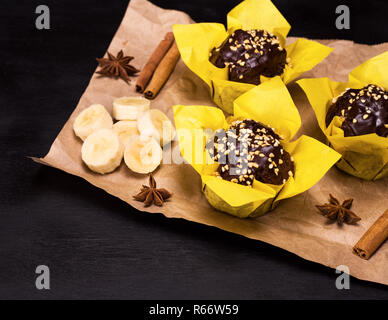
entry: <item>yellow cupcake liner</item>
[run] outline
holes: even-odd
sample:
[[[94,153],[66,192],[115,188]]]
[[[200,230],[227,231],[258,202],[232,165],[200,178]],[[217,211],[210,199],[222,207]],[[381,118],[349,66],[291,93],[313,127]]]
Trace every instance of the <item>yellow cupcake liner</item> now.
[[[337,97],[348,88],[352,88],[359,89],[369,84],[374,84],[382,87],[388,90],[388,51],[365,62],[353,70],[349,75],[348,82],[344,83],[331,81],[329,78],[305,79],[297,81],[306,94],[315,113],[320,127],[324,133],[333,149],[334,149],[342,155],[342,159],[338,162],[337,167],[346,172],[354,176],[367,180],[376,180],[388,176],[388,137],[382,137],[375,134],[370,134],[358,136],[344,137],[344,131],[341,129],[342,121],[337,115],[332,121],[330,125],[326,127],[325,119],[328,110],[332,103],[333,98]]]
[[[302,136],[294,141],[291,141],[301,126],[301,121],[299,113],[286,87],[280,77],[274,77],[261,85],[254,87],[234,101],[234,117],[245,119],[249,118],[260,122],[270,127],[274,128],[275,132],[283,137],[282,146],[294,158],[295,172],[294,177],[290,177],[284,185],[270,185],[255,180],[252,187],[242,185],[227,181],[215,176],[218,164],[212,161],[205,146],[213,131],[228,128],[228,120],[219,108],[206,106],[174,106],[174,116],[180,150],[183,157],[201,176],[203,187],[203,191],[210,204],[217,209],[242,218],[262,215],[275,207],[280,200],[294,196],[307,190],[320,180],[324,175],[339,159],[340,155],[331,148],[308,136]]]
[[[227,68],[216,68],[209,60],[209,55],[212,49],[219,46],[225,39],[237,29],[262,29],[277,35],[282,46],[286,48],[289,62],[280,78],[287,84],[312,68],[328,56],[333,49],[314,41],[300,38],[290,45],[285,46],[285,40],[290,28],[289,24],[270,0],[245,0],[229,12],[227,16],[227,31],[221,23],[202,23],[187,25],[174,25],[173,29],[175,38],[182,58],[186,65],[204,81],[209,87],[211,97],[220,108],[229,113],[233,113],[233,101],[241,95],[254,87],[255,85],[229,81]],[[261,83],[269,79],[261,76]]]

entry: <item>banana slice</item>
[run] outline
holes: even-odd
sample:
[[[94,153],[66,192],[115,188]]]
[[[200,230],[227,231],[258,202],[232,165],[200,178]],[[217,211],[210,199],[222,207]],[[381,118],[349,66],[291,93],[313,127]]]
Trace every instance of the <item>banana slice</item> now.
[[[134,136],[127,145],[124,152],[124,160],[129,169],[135,172],[144,174],[152,172],[158,167],[161,162],[162,158],[162,150],[159,144],[152,137],[140,136]]]
[[[73,129],[76,135],[84,141],[90,134],[97,130],[104,128],[112,128],[113,121],[110,115],[103,105],[99,104],[94,104],[82,111],[76,118],[73,125]]]
[[[82,155],[82,159],[85,163],[92,171],[103,174],[114,171],[120,164],[123,157],[123,148],[121,144],[117,133],[111,129],[101,129],[89,135],[84,142],[81,151]]]
[[[157,109],[152,109],[145,112],[139,117],[138,122],[138,129],[141,135],[153,137],[157,141],[163,146],[167,144],[173,140],[175,135],[175,129],[172,123],[165,113]]]
[[[134,135],[138,135],[139,133],[137,126],[137,122],[128,120],[126,121],[119,121],[113,125],[113,130],[117,132],[118,136],[123,147],[124,149],[126,145]]]
[[[113,115],[114,119],[119,120],[136,120],[140,114],[148,110],[150,106],[150,101],[142,97],[122,97],[117,99],[113,103]]]

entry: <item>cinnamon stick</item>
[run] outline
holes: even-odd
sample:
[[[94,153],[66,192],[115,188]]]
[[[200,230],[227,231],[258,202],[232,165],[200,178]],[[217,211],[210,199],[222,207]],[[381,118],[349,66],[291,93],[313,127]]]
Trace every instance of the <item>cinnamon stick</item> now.
[[[136,85],[136,91],[143,93],[143,92],[152,76],[155,70],[171,46],[174,40],[173,32],[168,32],[163,39],[156,48],[143,68],[137,80]]]
[[[168,51],[156,69],[149,84],[148,85],[144,93],[145,97],[149,99],[153,99],[158,93],[167,80],[174,69],[178,61],[180,56],[178,48],[176,42],[175,42]]]
[[[383,215],[380,216],[374,224],[370,227],[353,248],[353,253],[366,260],[368,260],[378,248],[388,237],[388,210],[386,210]]]

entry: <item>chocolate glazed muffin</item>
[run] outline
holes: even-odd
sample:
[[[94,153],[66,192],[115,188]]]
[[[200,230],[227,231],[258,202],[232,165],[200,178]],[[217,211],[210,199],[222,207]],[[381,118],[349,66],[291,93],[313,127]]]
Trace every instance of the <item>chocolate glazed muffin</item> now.
[[[345,137],[350,136],[356,136],[374,133],[383,137],[388,137],[388,92],[382,88],[372,84],[369,84],[361,89],[348,89],[338,97],[333,99],[333,103],[328,110],[326,117],[326,127],[330,124],[334,116],[339,116],[343,121],[341,127],[343,129]]]
[[[257,85],[260,84],[260,76],[273,77],[283,73],[287,58],[287,53],[285,49],[281,47],[278,38],[274,35],[264,30],[252,30],[246,31],[239,29],[226,39],[218,48],[214,48],[210,54],[210,60],[216,67],[223,68],[227,66],[229,71],[229,80]]]
[[[217,131],[213,141],[206,145],[213,160],[219,163],[217,174],[223,179],[243,185],[251,186],[254,179],[266,183],[276,185],[280,185],[285,183],[289,177],[294,175],[294,165],[293,160],[289,153],[285,150],[280,143],[281,138],[270,128],[254,120],[247,119],[247,120],[233,122],[227,131],[221,130]]]

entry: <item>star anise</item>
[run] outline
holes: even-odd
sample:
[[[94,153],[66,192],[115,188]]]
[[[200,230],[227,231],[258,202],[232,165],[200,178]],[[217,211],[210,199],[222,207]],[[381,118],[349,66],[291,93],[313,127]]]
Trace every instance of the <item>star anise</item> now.
[[[344,222],[348,224],[353,224],[361,220],[355,213],[350,210],[354,199],[348,199],[344,201],[340,204],[339,200],[334,197],[330,194],[329,203],[322,205],[316,205],[322,215],[326,217],[331,220],[337,220],[338,225],[342,225]]]
[[[156,188],[156,182],[152,174],[150,174],[149,179],[149,186],[147,186],[143,185],[140,191],[137,195],[133,196],[134,199],[138,201],[144,202],[145,206],[149,206],[153,204],[157,205],[158,206],[162,206],[165,201],[173,195],[170,192],[163,188]]]
[[[101,68],[97,73],[107,75],[119,77],[128,82],[130,76],[134,75],[140,71],[128,63],[135,57],[128,56],[124,56],[123,50],[120,50],[115,58],[110,52],[107,52],[108,58],[96,58]]]

